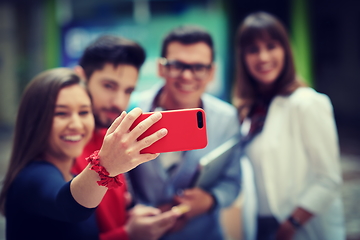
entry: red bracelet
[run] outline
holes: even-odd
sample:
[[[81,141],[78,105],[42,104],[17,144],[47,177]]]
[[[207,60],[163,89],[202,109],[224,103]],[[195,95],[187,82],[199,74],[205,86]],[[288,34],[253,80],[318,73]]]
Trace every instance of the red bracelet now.
[[[110,177],[108,171],[102,166],[100,166],[100,158],[98,154],[99,152],[99,150],[97,150],[87,158],[86,159],[88,162],[92,164],[92,167],[91,165],[90,170],[92,170],[96,171],[99,175],[101,180],[97,182],[99,186],[104,186],[108,188],[109,189],[120,187],[123,183],[120,180],[120,179],[119,175],[112,177]]]

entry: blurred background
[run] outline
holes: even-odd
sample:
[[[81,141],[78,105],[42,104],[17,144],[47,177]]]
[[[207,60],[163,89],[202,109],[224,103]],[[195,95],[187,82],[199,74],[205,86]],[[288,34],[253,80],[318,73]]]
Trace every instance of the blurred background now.
[[[234,78],[234,40],[236,29],[245,16],[254,11],[266,11],[275,15],[286,25],[291,38],[298,73],[307,83],[318,91],[326,94],[332,99],[339,135],[344,185],[342,192],[344,200],[347,236],[349,240],[360,239],[360,174],[360,99],[359,95],[360,83],[360,0],[177,0],[0,0],[0,181],[4,176],[11,147],[12,134],[18,103],[25,86],[36,74],[46,69],[62,66],[73,67],[87,44],[102,34],[120,35],[139,42],[146,49],[147,59],[141,70],[137,91],[141,91],[161,80],[156,74],[156,61],[160,54],[161,42],[164,35],[171,29],[182,24],[197,24],[207,29],[213,36],[215,43],[217,73],[214,81],[208,90],[212,94],[226,101],[230,101],[231,86]],[[4,239],[5,219],[0,216],[0,239]],[[227,226],[230,231],[235,231]],[[236,231],[241,231],[240,226]]]

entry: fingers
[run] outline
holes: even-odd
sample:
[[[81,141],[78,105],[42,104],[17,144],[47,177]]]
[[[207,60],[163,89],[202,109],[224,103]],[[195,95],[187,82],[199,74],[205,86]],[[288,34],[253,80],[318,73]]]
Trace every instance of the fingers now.
[[[161,154],[159,153],[155,153],[157,154],[139,154],[138,157],[132,160],[132,168],[134,168],[141,164],[152,160],[156,158]],[[140,150],[137,151],[140,152]]]
[[[115,120],[108,130],[107,134],[115,133],[119,136],[127,135],[123,140],[124,143],[136,142],[135,147],[130,151],[139,151],[149,146],[160,139],[164,137],[167,133],[167,129],[161,129],[154,133],[137,142],[137,140],[141,134],[142,134],[147,130],[154,124],[161,119],[162,116],[160,112],[156,112],[152,114],[148,117],[140,122],[130,132],[129,130],[132,125],[137,118],[142,114],[142,110],[139,108],[135,108],[128,113],[124,112]],[[140,163],[144,162],[149,161],[157,157],[156,155],[150,155],[140,160]]]
[[[158,112],[152,114],[148,117],[140,122],[137,126],[130,131],[130,129],[136,119],[142,114],[142,110],[140,108],[136,108],[128,113],[124,112],[115,120],[108,130],[102,147],[99,154],[102,158],[102,165],[108,170],[111,175],[116,175],[132,169],[142,163],[155,159],[159,154],[155,153],[149,154],[141,154],[141,150],[149,146],[163,137],[167,134],[167,129],[161,129],[139,141],[137,140],[141,134],[145,132],[148,128],[161,119],[162,115]],[[122,166],[118,165],[117,159],[119,159],[123,162]]]
[[[145,119],[140,122],[131,132],[130,135],[135,139],[136,139],[142,134],[151,126],[161,119],[162,118],[162,114],[159,112],[155,112]],[[129,128],[131,126],[130,124]],[[132,121],[131,124],[133,123]]]
[[[187,189],[183,191],[182,197],[187,198],[196,197],[200,195],[200,196],[205,194],[209,194],[208,193],[200,188],[196,187],[195,188]]]
[[[159,215],[157,217],[159,221],[172,219],[173,218],[177,218],[181,216],[184,212],[177,207],[177,208],[172,207],[170,210],[166,211]],[[182,210],[185,210],[185,206],[184,209]]]
[[[173,206],[171,210],[176,212],[177,214],[181,215],[185,213],[190,211],[191,207],[189,205],[185,204],[178,204],[180,205]]]
[[[138,142],[138,148],[141,150],[147,147],[148,147],[154,143],[167,135],[168,131],[167,129],[163,128],[154,133],[149,136],[146,137],[139,141]]]
[[[171,211],[168,211],[153,217],[154,224],[155,222],[157,226],[164,231],[165,231],[172,227],[174,224],[176,220],[176,219],[182,214],[177,211],[169,210]]]
[[[181,194],[182,195],[175,195],[174,198],[176,201],[180,203],[182,200],[192,198],[196,192],[195,188],[191,188],[193,189],[187,189],[182,191]]]
[[[129,131],[130,128],[136,119],[142,114],[142,110],[139,108],[135,108],[129,112],[120,123],[116,129],[115,131],[119,134],[129,133],[129,139],[134,140],[138,138],[141,134],[145,132],[148,128],[161,119],[162,116],[160,112],[153,113],[153,114],[142,121],[130,132]]]
[[[140,216],[154,216],[159,214],[162,212],[159,209],[152,207],[139,204],[138,204],[131,211],[133,215]]]
[[[125,113],[127,112],[123,111],[120,116],[115,119],[115,120],[108,129],[106,135],[113,133],[123,120],[127,114]]]
[[[128,132],[131,126],[136,119],[142,114],[142,110],[139,108],[135,108],[128,113],[127,113],[123,120],[118,126],[114,132],[116,131],[119,134],[124,134]]]

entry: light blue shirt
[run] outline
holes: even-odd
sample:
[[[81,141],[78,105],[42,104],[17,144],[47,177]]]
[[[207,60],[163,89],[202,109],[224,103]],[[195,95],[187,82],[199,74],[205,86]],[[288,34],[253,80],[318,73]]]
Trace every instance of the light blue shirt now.
[[[206,116],[208,143],[207,148],[189,151],[184,154],[181,162],[177,170],[170,177],[166,172],[160,160],[156,159],[140,165],[128,173],[134,193],[135,199],[140,203],[153,206],[157,206],[171,202],[175,194],[180,190],[189,188],[196,173],[200,158],[223,143],[227,140],[239,134],[239,123],[236,109],[231,105],[208,94],[203,94],[201,99]],[[196,240],[200,239],[215,240],[220,240],[224,238],[220,224],[219,210],[224,207],[231,205],[238,195],[240,190],[241,169],[240,168],[240,148],[230,156],[231,159],[214,185],[204,190],[211,194],[215,200],[215,205],[210,212],[196,217],[189,221],[187,225],[180,231],[163,236],[161,240]],[[134,98],[133,96],[130,106],[138,106],[145,112],[150,111],[152,107],[153,102],[161,87],[158,86],[139,94]]]

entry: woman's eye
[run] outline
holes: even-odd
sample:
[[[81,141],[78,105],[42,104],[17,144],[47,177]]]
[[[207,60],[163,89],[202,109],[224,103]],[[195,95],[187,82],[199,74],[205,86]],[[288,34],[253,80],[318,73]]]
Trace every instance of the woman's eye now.
[[[87,111],[82,111],[78,113],[83,116],[89,114],[91,112]]]
[[[67,114],[67,112],[55,112],[55,116],[66,116]]]
[[[269,43],[268,42],[267,47],[269,50],[274,49],[278,46],[274,43]]]

